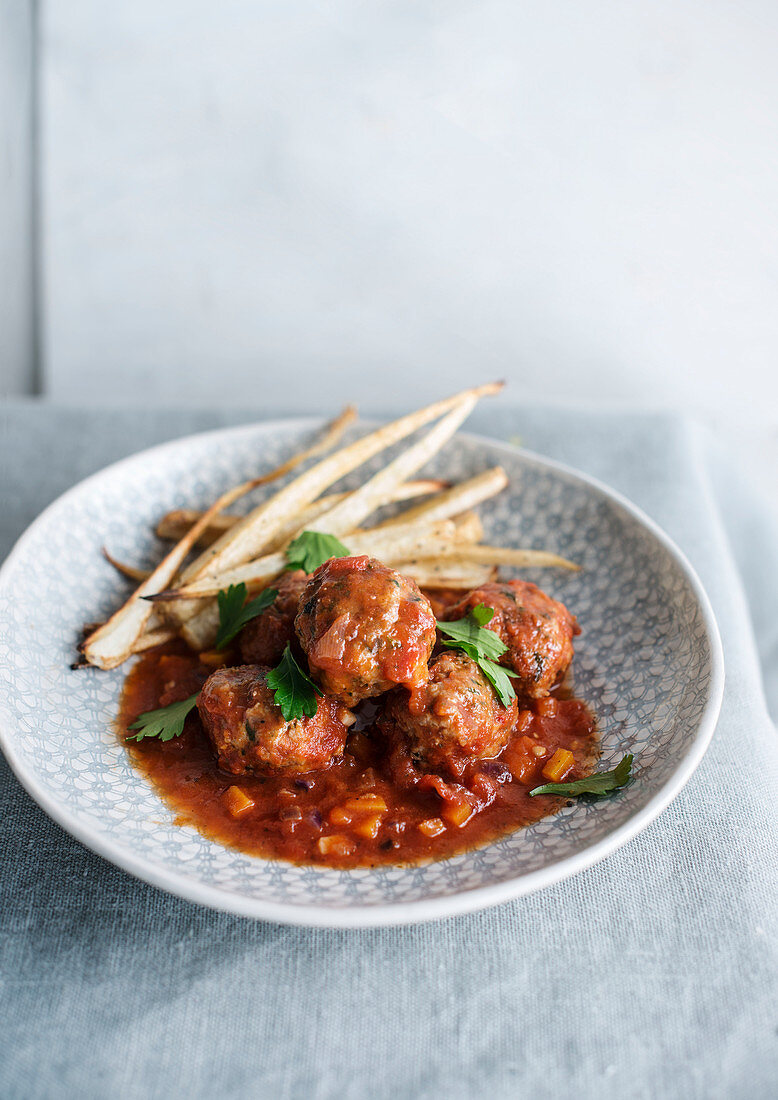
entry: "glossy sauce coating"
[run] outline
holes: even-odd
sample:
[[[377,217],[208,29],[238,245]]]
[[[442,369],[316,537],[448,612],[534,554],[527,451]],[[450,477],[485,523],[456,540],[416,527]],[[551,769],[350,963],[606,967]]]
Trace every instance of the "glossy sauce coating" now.
[[[171,741],[125,742],[134,762],[176,814],[178,824],[193,826],[209,838],[256,856],[342,867],[367,866],[439,859],[485,843],[557,811],[565,800],[548,796],[529,797],[528,791],[545,781],[540,772],[556,748],[570,749],[576,764],[567,779],[590,773],[598,756],[593,720],[585,705],[558,692],[547,699],[521,705],[513,737],[495,760],[474,761],[456,781],[419,772],[403,742],[381,739],[369,725],[358,732],[351,731],[343,758],[327,769],[297,777],[234,776],[220,769],[195,709],[188,717],[183,735]],[[186,697],[199,690],[214,669],[177,642],[143,655],[128,675],[123,692],[119,724],[122,736],[138,714]],[[236,785],[252,806],[235,816],[230,791]]]
[[[201,690],[197,705],[201,723],[209,736],[221,768],[236,775],[249,773],[304,772],[325,768],[343,754],[348,726],[353,723],[353,714],[330,697],[319,697],[315,715],[287,722],[275,702],[273,692],[267,684],[268,667],[250,664],[218,669],[210,676]]]
[[[500,636],[507,648],[500,662],[517,676],[517,690],[533,698],[541,698],[547,695],[560,675],[564,673],[573,659],[573,637],[580,632],[576,619],[563,604],[553,599],[532,583],[516,579],[503,582],[488,582],[447,608],[444,618],[450,621],[462,618],[481,603],[494,610],[493,618],[485,627]]]
[[[299,597],[307,582],[307,575],[300,569],[282,574],[271,586],[278,592],[271,606],[243,627],[236,641],[242,663],[267,665],[273,667],[278,663],[287,644],[293,643],[295,638],[294,625]]]
[[[366,556],[329,559],[312,574],[300,596],[295,626],[297,636],[313,676],[325,690],[348,705],[385,693],[399,683],[412,688],[426,679],[429,659],[436,639],[436,622],[429,602],[413,580]]]

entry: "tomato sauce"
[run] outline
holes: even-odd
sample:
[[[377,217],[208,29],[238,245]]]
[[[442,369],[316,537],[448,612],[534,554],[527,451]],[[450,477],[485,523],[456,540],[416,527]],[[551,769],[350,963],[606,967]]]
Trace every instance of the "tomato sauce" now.
[[[585,704],[558,687],[548,698],[520,705],[517,727],[506,749],[494,760],[474,762],[456,784],[433,776],[421,777],[401,745],[388,746],[365,718],[363,727],[352,730],[342,759],[327,769],[297,777],[234,776],[220,770],[195,708],[188,716],[182,736],[166,742],[153,739],[125,743],[132,760],[175,814],[177,824],[191,826],[215,841],[259,857],[347,868],[441,859],[484,844],[560,810],[566,799],[546,795],[530,798],[529,791],[547,780],[540,774],[557,748],[571,751],[575,762],[565,780],[591,774],[598,756],[594,719]],[[137,715],[185,698],[198,691],[214,669],[177,641],[141,656],[124,683],[118,727],[123,740]]]

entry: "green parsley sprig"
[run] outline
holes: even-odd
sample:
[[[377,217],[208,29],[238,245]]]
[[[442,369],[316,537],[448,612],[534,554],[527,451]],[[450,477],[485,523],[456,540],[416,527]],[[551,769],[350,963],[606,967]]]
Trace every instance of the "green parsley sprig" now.
[[[626,754],[615,768],[610,771],[596,773],[588,777],[563,783],[551,783],[535,788],[529,792],[530,796],[534,796],[543,794],[562,795],[569,797],[587,796],[601,797],[626,786],[630,782],[633,759],[633,754]]]
[[[290,721],[305,717],[312,718],[317,712],[317,695],[323,695],[322,691],[299,665],[287,644],[280,662],[267,676],[267,684],[273,690],[276,704],[280,706],[284,719]]]
[[[277,597],[277,589],[268,588],[252,601],[246,602],[247,590],[246,584],[242,582],[237,585],[230,585],[227,590],[220,590],[217,596],[220,623],[215,644],[217,650],[223,650],[247,623],[267,609]]]
[[[475,662],[492,685],[503,706],[508,706],[517,697],[508,672],[498,662],[498,658],[503,655],[507,647],[500,637],[493,631],[484,628],[493,617],[495,611],[484,604],[478,604],[466,617],[450,622],[437,622],[438,629],[446,638],[450,647],[462,650]]]
[[[287,569],[302,569],[308,574],[312,573],[321,565],[332,558],[349,556],[349,551],[334,535],[309,530],[305,530],[291,542],[285,551],[288,561]]]
[[[165,742],[181,735],[183,731],[186,717],[195,705],[199,695],[198,691],[185,700],[172,703],[167,706],[143,713],[127,728],[138,731],[126,739],[138,742],[146,738],[155,738]]]

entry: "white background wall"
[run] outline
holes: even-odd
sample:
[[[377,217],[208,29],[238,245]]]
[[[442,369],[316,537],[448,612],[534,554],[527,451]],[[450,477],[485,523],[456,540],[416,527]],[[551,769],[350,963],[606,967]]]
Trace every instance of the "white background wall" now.
[[[40,243],[42,385],[52,397],[71,402],[264,403],[271,409],[328,409],[347,394],[370,406],[402,406],[475,378],[508,377],[514,397],[681,407],[767,439],[778,420],[778,143],[778,5],[772,0],[639,0],[550,0],[540,5],[501,0],[318,0],[157,1],[42,0],[39,13]],[[4,202],[0,238],[4,283],[0,384],[7,392],[32,385],[26,271],[18,242],[29,235],[23,156],[14,186],[19,217]],[[0,37],[0,122],[4,145],[25,119],[24,20],[32,2],[0,0],[4,32]]]
[[[240,401],[244,397],[288,409],[291,379],[298,406],[313,410],[347,392],[374,403],[408,391],[416,401],[474,378],[508,376],[517,396],[633,401],[763,418],[777,414],[778,252],[778,4],[771,0],[548,1],[539,5],[503,0],[285,2],[281,0],[139,0],[127,5],[98,0],[43,0],[42,11],[43,266],[45,297],[44,373],[49,392],[68,401]]]
[[[34,134],[33,105],[34,72],[34,25],[32,0],[0,0],[0,394],[30,392],[36,383],[36,353],[33,258],[35,245],[33,221],[34,191],[33,162]]]

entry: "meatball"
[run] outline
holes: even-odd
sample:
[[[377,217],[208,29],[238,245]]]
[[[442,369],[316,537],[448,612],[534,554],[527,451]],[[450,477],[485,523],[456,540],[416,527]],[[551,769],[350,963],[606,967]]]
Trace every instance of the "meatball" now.
[[[446,771],[458,777],[469,760],[494,757],[506,746],[517,719],[517,704],[514,698],[508,707],[502,705],[492,686],[472,659],[461,651],[444,650],[429,665],[429,680],[410,692],[396,691],[388,701],[380,723],[385,731],[403,736],[415,761],[428,769]]]
[[[197,704],[201,720],[217,754],[220,768],[237,775],[244,774],[300,773],[326,768],[344,749],[348,729],[355,717],[337,701],[326,696],[318,698],[315,717],[286,722],[266,681],[268,669],[258,664],[216,670],[203,685]]]
[[[414,581],[365,556],[332,559],[321,566],[311,575],[301,597],[295,626],[298,638],[307,656],[311,673],[329,693],[351,706],[363,699],[384,693],[398,684],[413,688],[426,679],[428,661],[436,640],[436,622],[430,605]]]
[[[272,604],[266,610],[246,624],[236,637],[242,662],[275,666],[282,657],[285,647],[294,637],[294,622],[297,611],[299,597],[306,584],[307,575],[301,570],[285,573],[274,585],[278,592]]]
[[[458,603],[448,609],[444,618],[450,621],[464,617],[480,603],[494,609],[494,616],[486,627],[496,632],[508,648],[499,662],[511,671],[519,680],[517,687],[526,697],[539,698],[547,695],[558,677],[566,670],[573,658],[572,638],[581,631],[575,618],[562,603],[555,601],[533,584],[519,580],[487,583],[469,593]]]

